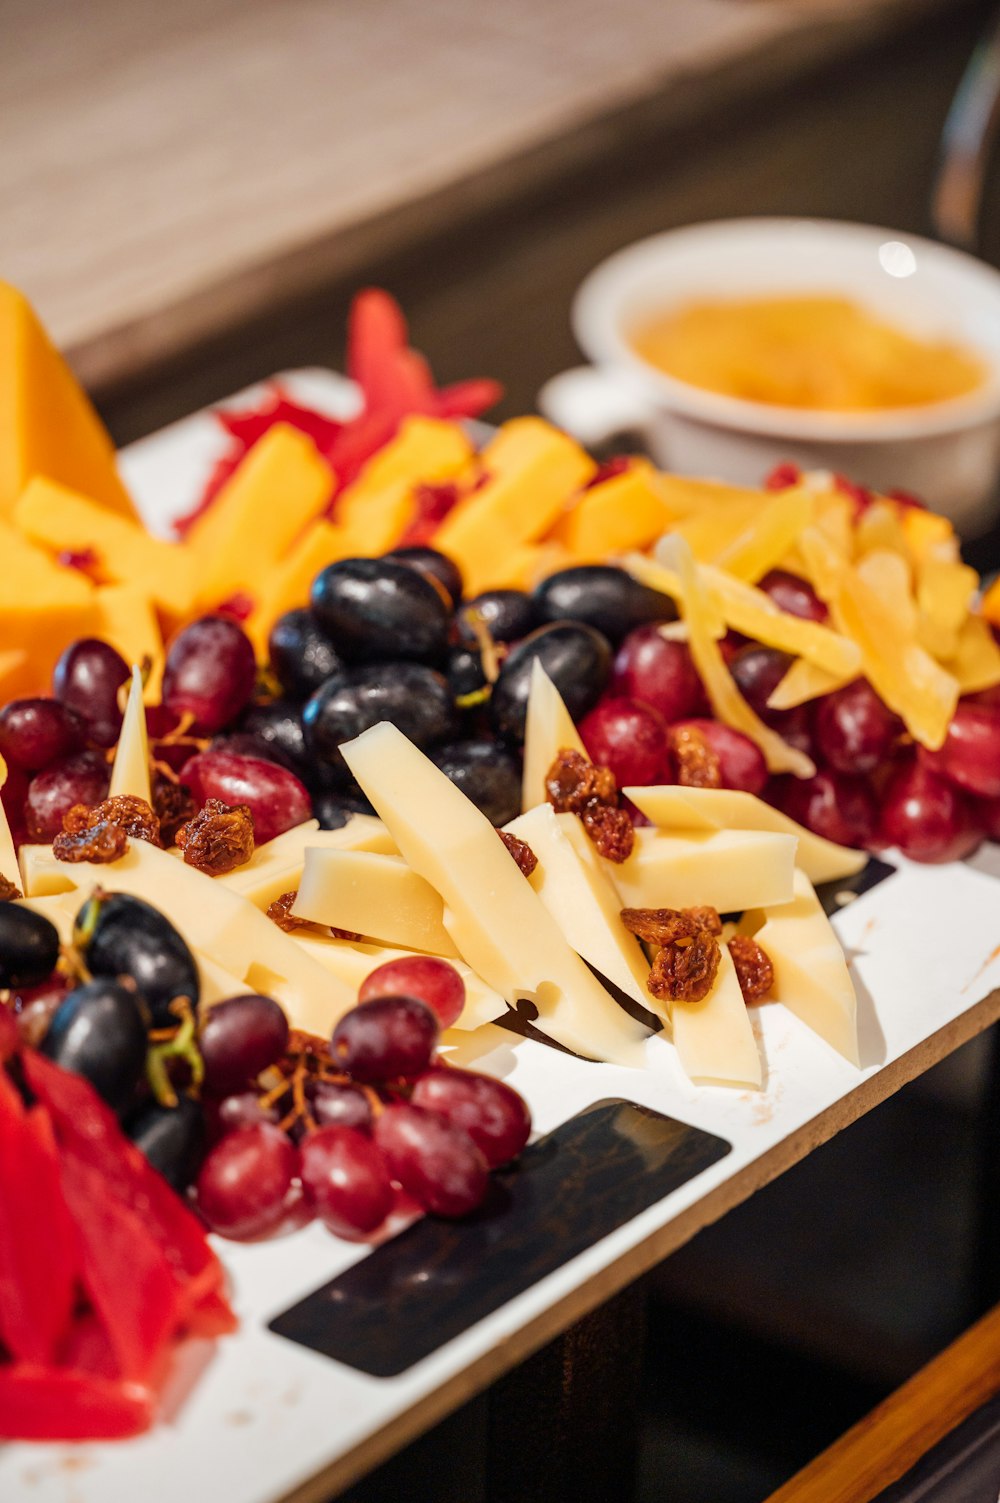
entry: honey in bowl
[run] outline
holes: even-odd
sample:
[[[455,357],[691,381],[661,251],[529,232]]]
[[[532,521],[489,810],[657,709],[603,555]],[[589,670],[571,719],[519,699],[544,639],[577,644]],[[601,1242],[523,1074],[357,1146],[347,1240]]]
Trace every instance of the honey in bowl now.
[[[976,389],[985,380],[985,367],[972,352],[952,343],[921,339],[883,322],[849,299],[818,294],[690,303],[664,311],[632,331],[630,341],[636,352],[652,365],[687,384],[744,400],[803,409],[838,411],[868,411],[925,405],[959,397]]]

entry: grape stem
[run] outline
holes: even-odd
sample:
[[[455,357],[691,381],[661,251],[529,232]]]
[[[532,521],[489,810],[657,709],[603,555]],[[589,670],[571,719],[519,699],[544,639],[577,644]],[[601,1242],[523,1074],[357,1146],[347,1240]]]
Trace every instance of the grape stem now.
[[[196,1042],[196,1019],[188,998],[180,996],[169,1003],[169,1010],[181,1018],[178,1027],[154,1030],[149,1033],[150,1044],[146,1058],[146,1073],[148,1082],[156,1100],[161,1106],[175,1108],[178,1104],[178,1097],[168,1072],[168,1060],[181,1058],[188,1064],[191,1074],[190,1092],[196,1096],[204,1078],[204,1067],[202,1057]]]

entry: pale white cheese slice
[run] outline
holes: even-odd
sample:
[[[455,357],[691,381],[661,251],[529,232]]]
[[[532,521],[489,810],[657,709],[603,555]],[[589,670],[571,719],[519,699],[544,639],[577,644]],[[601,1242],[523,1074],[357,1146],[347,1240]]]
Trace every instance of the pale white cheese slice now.
[[[152,804],[149,764],[149,755],[142,676],[139,667],[133,667],[131,685],[110,778],[109,797],[133,796]]]
[[[842,947],[805,873],[796,871],[793,902],[767,914],[764,923],[753,934],[770,959],[775,971],[774,997],[856,1067],[860,1067],[856,995]]]
[[[673,1040],[685,1072],[694,1083],[760,1088],[762,1081],[762,1064],[743,996],[729,950],[723,945],[716,981],[709,995],[701,1002],[672,1002],[670,1006]]]
[[[307,849],[297,898],[291,910],[292,916],[360,934],[366,938],[410,950],[417,950],[450,957],[458,953],[442,922],[443,902],[436,888],[410,868],[402,857],[364,851]]]
[[[818,836],[754,795],[744,791],[663,785],[625,788],[624,793],[656,826],[675,831],[714,828],[764,831],[794,835],[798,841],[796,863],[814,883],[842,880],[861,871],[867,862],[867,854],[835,843]]]
[[[619,1008],[562,936],[554,919],[521,873],[487,819],[446,776],[395,727],[383,722],[340,748],[348,766],[386,824],[408,864],[435,887],[445,901],[444,923],[463,957],[481,977],[510,1003],[528,996],[539,1010],[538,1027],[557,1041],[584,1055],[629,1064],[642,1064],[646,1030]]]
[[[533,660],[526,717],[522,782],[522,812],[546,800],[545,777],[560,750],[571,749],[586,755],[585,748],[563,699],[539,660]]]
[[[642,1005],[650,1007],[653,1003],[646,989],[649,967],[638,940],[626,929],[620,919],[621,902],[578,818],[572,814],[557,814],[549,804],[539,805],[515,819],[504,828],[528,844],[539,861],[528,880],[551,914],[570,946],[605,978]]]
[[[388,854],[395,853],[395,846],[381,821],[370,816],[356,815],[336,830],[320,830],[317,821],[310,820],[256,848],[250,860],[242,866],[215,879],[265,911],[277,898],[299,886],[307,849],[379,851]]]
[[[623,906],[641,908],[680,908],[711,904],[721,913],[785,903],[792,901],[796,840],[792,835],[740,830],[693,831],[670,835],[654,828],[636,829],[633,851],[623,863],[603,863],[621,898]]]

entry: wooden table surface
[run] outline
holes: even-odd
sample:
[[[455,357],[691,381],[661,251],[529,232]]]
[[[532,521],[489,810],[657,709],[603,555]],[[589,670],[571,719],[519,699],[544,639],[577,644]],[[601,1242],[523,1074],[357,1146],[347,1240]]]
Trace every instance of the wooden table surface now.
[[[785,85],[823,57],[831,60],[930,11],[947,9],[948,0],[616,0],[507,0],[503,6],[469,5],[466,0],[281,0],[104,0],[73,7],[60,0],[1,0],[0,272],[25,289],[89,385],[106,387],[316,286],[461,215],[585,161],[601,131],[620,129],[623,111],[640,106],[677,119],[749,86]]]

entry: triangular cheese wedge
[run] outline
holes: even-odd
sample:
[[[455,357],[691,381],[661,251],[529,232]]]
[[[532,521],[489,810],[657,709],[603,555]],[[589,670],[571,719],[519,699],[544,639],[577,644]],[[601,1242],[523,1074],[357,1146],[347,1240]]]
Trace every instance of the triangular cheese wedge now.
[[[545,779],[550,767],[561,749],[575,750],[586,756],[585,748],[562,697],[545,670],[540,660],[533,660],[526,716],[522,784],[522,812],[546,801]]]
[[[708,996],[701,1002],[674,1002],[669,1005],[674,1044],[685,1072],[694,1083],[759,1088],[762,1082],[762,1065],[744,999],[729,951],[723,944],[716,982]]]
[[[151,805],[152,799],[149,765],[149,756],[142,675],[137,665],[132,671],[132,680],[111,774],[109,797],[130,796],[142,799]]]

